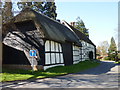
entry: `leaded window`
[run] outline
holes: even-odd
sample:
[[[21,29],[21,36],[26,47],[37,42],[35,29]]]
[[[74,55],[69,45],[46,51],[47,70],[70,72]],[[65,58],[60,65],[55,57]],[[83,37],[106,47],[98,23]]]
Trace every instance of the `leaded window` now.
[[[47,40],[45,44],[45,63],[46,65],[55,64],[63,64],[64,60],[63,62],[63,56],[61,44],[56,42]]]

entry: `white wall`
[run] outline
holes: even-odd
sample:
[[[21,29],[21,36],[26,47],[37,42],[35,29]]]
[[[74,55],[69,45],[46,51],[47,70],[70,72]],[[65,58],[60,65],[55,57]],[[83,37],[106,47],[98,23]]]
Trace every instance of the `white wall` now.
[[[64,66],[64,64],[56,64],[56,65],[44,66],[44,70],[45,70],[52,67],[59,66]]]
[[[95,59],[95,47],[91,44],[88,43],[84,41],[81,41],[82,45],[82,59],[83,57],[82,61],[89,59],[89,52],[92,51],[93,53],[93,59]]]
[[[73,45],[73,64],[75,64],[81,61],[81,54],[80,56],[81,52],[80,47]]]

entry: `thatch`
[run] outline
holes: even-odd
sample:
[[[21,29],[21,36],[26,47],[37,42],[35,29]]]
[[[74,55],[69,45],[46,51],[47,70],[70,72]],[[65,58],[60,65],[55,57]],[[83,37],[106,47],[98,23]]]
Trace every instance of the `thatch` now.
[[[82,40],[90,44],[91,44],[96,47],[94,43],[84,34],[69,24],[65,21],[63,22],[65,23],[76,33],[80,40]]]
[[[41,28],[43,37],[44,38],[60,42],[66,42],[66,41],[74,43],[79,46],[82,46],[80,42],[78,37],[76,37],[76,36],[70,29],[58,22],[52,19],[51,19],[48,17],[42,14],[38,13],[35,11],[29,8],[25,8],[24,10],[19,13],[19,14],[9,21],[8,20],[7,24],[14,23],[19,23],[25,21],[31,20],[35,22],[35,26],[36,24],[37,28]]]

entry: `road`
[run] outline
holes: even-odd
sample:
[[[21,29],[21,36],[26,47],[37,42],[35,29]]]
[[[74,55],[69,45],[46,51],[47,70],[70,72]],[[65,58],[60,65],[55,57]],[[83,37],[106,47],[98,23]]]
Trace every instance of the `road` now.
[[[118,66],[120,69],[120,65],[117,65],[113,62],[107,61],[103,61],[98,67],[94,68],[81,72],[73,74],[66,75],[64,76],[60,76],[52,78],[39,79],[35,80],[30,80],[19,82],[21,81],[11,82],[3,83],[2,86],[3,88],[7,87],[14,88],[118,88],[118,77],[120,80],[120,72],[118,72]]]

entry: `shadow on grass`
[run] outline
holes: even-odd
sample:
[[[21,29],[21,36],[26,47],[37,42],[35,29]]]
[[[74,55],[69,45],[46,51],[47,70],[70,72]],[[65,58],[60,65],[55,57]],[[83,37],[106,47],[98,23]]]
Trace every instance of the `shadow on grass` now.
[[[96,62],[92,62],[87,60],[86,61],[80,62],[80,63],[69,66],[58,66],[50,68],[44,71],[36,71],[32,72],[31,70],[13,70],[3,69],[3,73],[13,74],[14,76],[14,74],[27,75],[33,75],[28,77],[29,78],[25,77],[27,78],[23,80],[37,79],[40,78],[51,77],[55,76],[68,74],[71,73],[76,73],[87,69],[95,67],[99,65],[100,64]],[[13,78],[14,80],[14,77]]]
[[[49,80],[43,80],[42,82],[38,80],[32,78],[36,78],[39,77],[39,73],[38,72],[34,72],[34,73],[33,77],[29,78],[30,79],[34,79],[32,80],[28,80],[24,83],[16,83],[16,85],[11,87],[15,87],[21,85],[25,85],[31,83],[31,82],[35,84],[42,85],[40,84],[45,85],[47,85],[51,87],[58,87],[60,88],[62,84],[66,82],[68,84],[66,84],[67,86],[65,87],[72,87],[73,83],[80,83],[81,81],[84,82],[82,81],[88,82],[88,83],[84,83],[85,86],[89,85],[87,84],[89,83],[93,84],[96,83],[98,86],[99,84],[102,85],[101,83],[103,83],[103,81],[102,81],[103,79],[100,81],[100,78],[104,78],[103,77],[101,74],[101,77],[97,78],[95,77],[97,76],[91,76],[91,79],[89,75],[85,77],[85,76],[81,74],[87,74],[85,73],[90,74],[95,74],[99,75],[99,74],[106,73],[107,76],[108,75],[112,76],[112,78],[117,77],[117,73],[108,73],[108,74],[105,72],[111,71],[109,70],[115,66],[115,65],[117,65],[112,62],[101,62],[101,64],[97,67],[96,67],[97,69],[92,68],[91,70],[90,68],[87,72],[87,70],[82,72],[83,73],[75,73],[80,75],[73,76],[69,75],[64,77],[56,77]],[[46,72],[40,73],[44,76],[47,75],[49,76],[50,74],[45,73],[48,72],[48,71],[52,73],[52,72],[56,73],[65,71],[67,70],[63,70],[64,69],[62,68],[70,69],[71,70],[69,70],[66,72],[71,71],[73,70],[71,69],[70,68],[70,67],[66,66],[68,67],[57,66],[56,68],[50,68],[45,71]],[[106,86],[108,87],[112,87],[110,83],[109,85],[109,82],[106,82]],[[80,64],[81,67],[83,67],[84,66],[85,67],[84,65],[87,65],[85,64]],[[74,84],[74,87],[77,87],[78,85],[79,84]],[[115,80],[114,83],[117,83],[117,80]],[[89,63],[91,64],[90,66],[93,64],[95,63]],[[60,83],[57,83],[57,79],[58,81]],[[86,66],[87,68],[89,66],[90,65]],[[59,71],[60,70],[62,69],[62,70],[64,71]],[[74,67],[74,66],[72,67],[73,69]],[[59,70],[57,71],[54,70],[58,70],[57,69]],[[106,81],[108,80],[106,79],[105,79]],[[98,73],[93,73],[96,72]],[[90,70],[90,72],[88,71]],[[102,71],[99,71],[100,70]],[[87,78],[88,77],[90,78]]]

